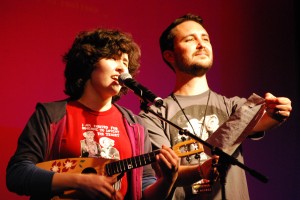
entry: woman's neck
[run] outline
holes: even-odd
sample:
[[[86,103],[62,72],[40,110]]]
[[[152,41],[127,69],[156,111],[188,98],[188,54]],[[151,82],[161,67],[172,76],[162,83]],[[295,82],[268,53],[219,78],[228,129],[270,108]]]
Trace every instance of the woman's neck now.
[[[112,98],[104,99],[99,98],[101,97],[97,97],[91,98],[89,95],[88,97],[84,95],[77,101],[79,102],[85,106],[91,109],[92,110],[96,111],[101,112],[109,110],[112,106]]]

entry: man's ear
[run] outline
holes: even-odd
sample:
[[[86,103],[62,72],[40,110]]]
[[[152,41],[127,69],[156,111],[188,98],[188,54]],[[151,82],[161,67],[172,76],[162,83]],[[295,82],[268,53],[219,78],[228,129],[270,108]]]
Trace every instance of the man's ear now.
[[[163,57],[167,62],[172,64],[173,62],[174,64],[174,56],[172,51],[168,50],[167,50],[163,52]]]

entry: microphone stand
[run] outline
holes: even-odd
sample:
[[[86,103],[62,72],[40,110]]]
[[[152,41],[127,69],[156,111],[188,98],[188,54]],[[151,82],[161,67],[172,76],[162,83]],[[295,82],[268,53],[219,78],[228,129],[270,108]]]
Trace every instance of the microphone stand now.
[[[162,117],[156,113],[148,106],[148,102],[144,99],[145,100],[141,100],[141,104],[140,107],[145,113],[149,113],[149,112],[157,117],[161,120],[171,125],[176,128],[179,132],[180,135],[185,135],[190,137],[208,147],[211,151],[212,155],[218,155],[219,157],[219,162],[216,166],[220,176],[220,181],[222,193],[222,200],[226,200],[225,187],[226,181],[226,177],[227,169],[229,165],[236,165],[248,172],[251,175],[259,180],[264,183],[268,183],[268,178],[263,175],[260,173],[248,167],[240,162],[235,158],[229,155],[223,151],[219,148],[212,145],[203,140],[195,135],[191,133],[187,130],[182,128],[170,121]]]

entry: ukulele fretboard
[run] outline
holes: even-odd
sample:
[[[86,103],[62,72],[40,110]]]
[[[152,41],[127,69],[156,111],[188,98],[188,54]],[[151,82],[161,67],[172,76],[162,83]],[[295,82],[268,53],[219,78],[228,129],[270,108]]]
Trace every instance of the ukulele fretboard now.
[[[155,155],[156,156],[159,152],[159,150],[157,150],[150,153],[145,154],[137,156],[132,157],[127,159],[125,159],[118,161],[113,162],[106,164],[105,168],[107,176],[112,176],[112,175],[128,171],[132,169],[147,165],[151,163],[156,161]]]

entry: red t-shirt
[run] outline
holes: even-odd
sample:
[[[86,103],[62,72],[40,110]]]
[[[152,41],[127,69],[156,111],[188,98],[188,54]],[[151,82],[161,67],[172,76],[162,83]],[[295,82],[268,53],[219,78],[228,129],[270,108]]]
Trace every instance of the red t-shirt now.
[[[113,105],[109,110],[102,112],[93,111],[76,101],[67,103],[67,119],[66,128],[63,135],[61,144],[60,157],[64,158],[81,157],[101,157],[107,159],[115,159],[119,160],[132,157],[132,151],[131,146],[124,124],[123,118],[121,112]],[[121,187],[120,192],[125,196],[127,191],[128,185],[126,173],[121,180]]]

